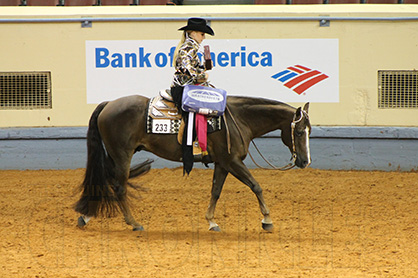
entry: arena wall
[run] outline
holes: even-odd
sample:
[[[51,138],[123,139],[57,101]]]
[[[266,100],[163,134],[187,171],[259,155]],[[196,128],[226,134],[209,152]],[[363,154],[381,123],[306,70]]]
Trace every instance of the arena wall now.
[[[310,143],[312,162],[311,167],[318,169],[349,170],[418,171],[418,166],[416,152],[418,140],[418,127],[323,127],[313,126]],[[14,128],[0,129],[0,169],[75,169],[85,167],[87,156],[86,137],[87,127],[62,127],[60,128]],[[256,145],[266,159],[276,167],[288,165],[291,156],[289,149],[282,144],[280,137],[280,132],[276,131],[255,140]],[[157,157],[150,153],[143,151],[134,155],[133,162],[137,163],[149,158],[155,160],[152,167],[156,168],[173,167],[182,167],[181,163],[168,161]],[[250,145],[250,152],[257,164],[267,168],[271,168],[258,153],[253,145]],[[250,168],[257,167],[249,156],[244,162]],[[204,168],[203,164],[197,162],[195,167]]]
[[[43,72],[50,73],[50,108],[24,107],[14,108],[3,104],[0,108],[1,147],[0,154],[2,169],[19,168],[17,165],[33,152],[35,158],[38,146],[48,147],[45,152],[59,152],[75,143],[80,152],[85,151],[85,135],[79,135],[84,132],[91,114],[96,105],[87,101],[86,41],[178,40],[180,34],[175,30],[184,25],[186,17],[197,16],[209,18],[217,36],[207,38],[207,43],[230,40],[308,39],[329,39],[338,41],[338,92],[323,92],[337,95],[337,101],[311,101],[309,114],[315,130],[321,131],[312,142],[318,146],[323,145],[324,139],[329,144],[331,139],[337,140],[336,147],[343,141],[351,147],[341,147],[338,156],[325,151],[318,152],[318,168],[352,169],[356,168],[389,170],[398,169],[409,170],[415,168],[418,164],[412,156],[417,138],[415,130],[418,116],[416,81],[408,82],[413,88],[398,88],[406,82],[395,82],[394,88],[409,104],[398,103],[397,107],[379,108],[381,84],[379,78],[379,71],[406,71],[417,81],[415,68],[418,64],[418,32],[418,5],[363,5],[284,5],[182,6],[70,7],[0,7],[0,73]],[[373,148],[373,139],[383,143],[380,156],[390,156],[381,166],[376,166],[375,161],[382,158],[366,154],[347,159],[352,162],[341,163],[350,148]],[[59,156],[59,160],[69,160],[61,168],[83,168],[85,163],[75,162],[75,158]],[[36,163],[36,158],[33,166],[27,165],[21,168],[53,168],[58,163],[56,159],[44,163]],[[364,131],[360,139],[351,136],[359,130],[369,130],[373,132]],[[391,134],[405,134],[400,137],[396,135],[390,138],[383,136],[389,128]],[[27,155],[17,153],[25,149],[24,142],[29,142],[25,151]],[[295,101],[289,104],[299,106],[303,103]],[[39,133],[45,133],[47,138],[40,138]],[[257,82],[253,80],[243,80],[244,87],[246,82]],[[15,157],[17,163],[13,164],[10,157]],[[351,140],[362,140],[360,145]],[[140,89],[129,94],[142,93]],[[165,80],[168,87],[171,80]],[[266,137],[262,144],[268,144]],[[392,149],[385,153],[383,149]],[[23,138],[18,134],[26,134]]]

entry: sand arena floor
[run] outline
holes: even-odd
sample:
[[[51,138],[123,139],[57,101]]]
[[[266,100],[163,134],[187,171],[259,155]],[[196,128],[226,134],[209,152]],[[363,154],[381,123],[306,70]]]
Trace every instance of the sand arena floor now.
[[[154,169],[145,176],[132,180],[136,184],[144,186],[148,191],[135,192],[133,213],[144,226],[145,232],[134,232],[123,222],[122,215],[111,219],[99,218],[93,219],[84,230],[76,227],[77,215],[71,208],[77,197],[73,192],[83,178],[84,170],[0,171],[1,184],[0,189],[0,277],[373,277],[418,277],[418,173],[331,171],[309,169],[284,172],[261,170],[252,170],[253,174],[262,186],[275,226],[273,234],[261,231],[261,216],[255,196],[248,188],[232,177],[228,177],[216,211],[216,219],[222,230],[218,233],[209,232],[204,216],[209,201],[212,170],[194,169],[189,177],[183,177],[181,168],[171,169]]]

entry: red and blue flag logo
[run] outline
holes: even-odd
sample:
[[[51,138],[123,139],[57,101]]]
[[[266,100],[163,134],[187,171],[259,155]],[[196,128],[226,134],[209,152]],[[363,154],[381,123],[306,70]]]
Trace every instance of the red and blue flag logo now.
[[[283,83],[283,85],[297,93],[299,95],[303,93],[311,87],[320,82],[328,78],[329,76],[317,70],[313,70],[305,66],[299,65],[290,66],[286,69],[280,72],[273,75],[272,78],[277,80]]]

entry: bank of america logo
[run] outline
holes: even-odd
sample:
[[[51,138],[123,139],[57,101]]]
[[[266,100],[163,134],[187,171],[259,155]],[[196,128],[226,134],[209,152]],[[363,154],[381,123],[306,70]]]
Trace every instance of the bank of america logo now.
[[[294,66],[290,66],[286,69],[272,76],[272,78],[277,80],[283,83],[283,85],[300,95],[301,94],[311,87],[329,77],[318,70],[313,70],[307,67],[300,65],[296,65]]]

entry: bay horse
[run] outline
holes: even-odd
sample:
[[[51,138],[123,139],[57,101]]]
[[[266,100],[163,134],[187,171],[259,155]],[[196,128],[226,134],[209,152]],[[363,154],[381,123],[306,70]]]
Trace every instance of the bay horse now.
[[[131,214],[127,200],[128,179],[145,173],[150,169],[151,161],[146,161],[135,167],[130,168],[131,160],[135,152],[143,150],[149,151],[162,158],[173,161],[182,161],[182,148],[178,142],[176,134],[153,134],[147,133],[147,115],[150,98],[138,95],[134,95],[99,104],[92,114],[89,124],[87,137],[88,157],[85,177],[81,187],[82,194],[75,206],[75,210],[82,215],[78,218],[78,226],[83,227],[93,217],[97,216],[101,213],[110,214],[119,210],[123,213],[126,223],[132,226],[134,231],[144,229],[134,218]],[[273,230],[273,223],[262,193],[262,189],[243,162],[247,155],[250,142],[254,139],[274,130],[280,129],[282,142],[288,147],[293,157],[294,164],[300,168],[306,168],[311,162],[309,144],[309,138],[311,127],[308,115],[309,102],[297,109],[287,104],[272,100],[260,98],[235,96],[228,96],[227,101],[227,108],[223,117],[222,128],[218,131],[208,134],[207,141],[208,151],[214,166],[211,194],[209,205],[206,215],[210,231],[221,231],[214,219],[215,207],[222,190],[226,177],[230,173],[253,191],[257,198],[262,215],[262,228],[268,231]]]

